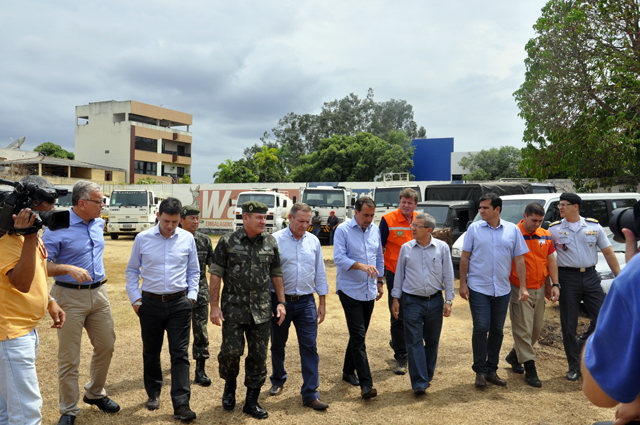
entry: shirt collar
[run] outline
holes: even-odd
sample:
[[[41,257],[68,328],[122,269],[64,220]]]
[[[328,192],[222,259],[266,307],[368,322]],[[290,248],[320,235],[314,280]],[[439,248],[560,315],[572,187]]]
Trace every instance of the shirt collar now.
[[[73,210],[73,208],[72,207],[69,211],[70,217],[69,224],[71,225],[79,223],[86,224]]]
[[[484,220],[481,220],[481,226],[487,227],[491,227],[492,228],[488,222]],[[500,219],[498,226],[494,229],[497,229],[503,226],[504,220],[502,219]]]
[[[350,227],[358,227],[361,232],[362,230],[361,226],[357,223],[357,221],[354,215],[349,223]],[[373,223],[372,223],[365,229],[364,233],[368,232],[372,226]]]
[[[418,241],[414,239],[413,239],[407,243],[409,243],[411,244],[411,248],[417,247],[421,249],[425,249],[431,246],[433,246],[435,247],[434,239],[436,239],[435,236],[431,235],[430,243],[426,246],[424,247],[418,243]]]
[[[308,232],[305,231],[300,240],[296,239],[292,233],[289,226],[287,226],[285,230],[285,235],[286,233],[287,237],[296,242],[302,242],[306,237]]]
[[[159,222],[156,226],[154,226],[153,231],[155,235],[159,235],[163,237],[164,238],[161,233],[159,227]],[[175,237],[178,233],[178,232],[183,230],[184,229],[176,228],[173,233],[169,238],[169,239]]]

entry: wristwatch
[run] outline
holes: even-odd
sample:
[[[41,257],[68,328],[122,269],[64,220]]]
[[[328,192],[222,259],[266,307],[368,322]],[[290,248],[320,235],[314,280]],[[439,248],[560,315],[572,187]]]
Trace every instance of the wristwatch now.
[[[384,280],[377,280],[377,283],[380,284],[384,284]]]
[[[560,284],[554,283],[553,282],[551,286],[553,287],[557,287],[558,289],[562,288],[560,286]]]
[[[452,301],[450,300],[446,300],[445,303],[446,304],[452,305]]]
[[[278,302],[278,305],[282,305],[286,307],[287,303],[286,301],[281,301],[283,302]]]

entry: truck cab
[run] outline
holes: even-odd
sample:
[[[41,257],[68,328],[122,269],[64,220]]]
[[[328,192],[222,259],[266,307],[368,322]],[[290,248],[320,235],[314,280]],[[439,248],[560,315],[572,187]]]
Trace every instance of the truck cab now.
[[[112,191],[109,202],[109,222],[106,226],[112,240],[118,239],[119,235],[135,235],[154,226],[157,221],[157,214],[160,200],[151,190],[116,190]]]
[[[379,225],[383,216],[388,213],[393,211],[399,207],[399,195],[404,189],[409,188],[415,190],[418,194],[418,202],[422,201],[421,187],[417,186],[381,186],[374,189],[375,214],[374,221],[375,225]]]
[[[235,217],[233,223],[233,231],[243,226],[242,211],[241,207],[245,202],[254,201],[260,202],[264,204],[268,207],[267,216],[267,220],[265,232],[270,234],[283,229],[288,225],[288,215],[293,201],[283,194],[275,191],[267,190],[251,190],[253,191],[243,192],[239,194],[235,204]],[[233,206],[232,200],[229,200],[229,206]]]
[[[351,219],[353,215],[353,205],[355,205],[355,200],[352,196],[351,190],[341,186],[319,186],[315,187],[305,187],[300,189],[301,202],[310,206],[314,210],[318,210],[322,225],[320,234],[318,236],[321,240],[325,238],[328,242],[330,231],[327,222],[331,211],[335,211],[335,214],[338,218],[340,223]],[[312,225],[309,229],[311,232]]]

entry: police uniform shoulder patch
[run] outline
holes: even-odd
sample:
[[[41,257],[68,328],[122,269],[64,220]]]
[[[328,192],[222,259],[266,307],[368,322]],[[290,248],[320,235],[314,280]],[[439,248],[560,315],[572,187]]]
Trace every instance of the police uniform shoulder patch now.
[[[600,222],[596,219],[590,218],[585,218],[585,221],[587,221],[595,223],[599,223]]]
[[[548,226],[551,227],[560,223],[562,222],[560,221],[556,221],[552,223]]]

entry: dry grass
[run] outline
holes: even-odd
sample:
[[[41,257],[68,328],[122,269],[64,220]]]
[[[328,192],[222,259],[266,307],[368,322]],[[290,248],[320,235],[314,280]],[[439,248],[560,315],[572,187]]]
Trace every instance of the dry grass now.
[[[268,378],[259,401],[269,413],[269,419],[263,423],[354,423],[547,424],[590,424],[598,420],[612,420],[614,411],[593,407],[584,396],[579,382],[570,382],[565,379],[567,365],[557,331],[559,324],[558,307],[548,304],[546,343],[538,348],[538,371],[544,387],[536,389],[524,384],[522,375],[514,375],[502,359],[500,374],[509,383],[504,389],[492,385],[480,391],[473,386],[475,376],[471,368],[471,319],[468,303],[458,297],[454,302],[452,316],[444,320],[436,375],[425,397],[418,398],[413,395],[408,375],[396,377],[391,370],[394,365],[393,354],[389,346],[389,315],[385,298],[376,304],[367,339],[369,359],[378,397],[369,401],[362,401],[359,389],[341,381],[341,368],[348,335],[341,306],[335,291],[335,268],[329,260],[328,274],[331,290],[327,303],[327,318],[319,329],[318,344],[321,378],[320,395],[331,406],[323,413],[302,407],[299,391],[302,382],[295,331],[290,334],[288,356],[286,363],[289,377],[282,395],[271,398],[267,392],[270,385]],[[142,381],[142,347],[139,324],[126,298],[124,271],[129,257],[133,239],[124,238],[116,241],[108,240],[105,253],[109,290],[116,327],[117,342],[107,385],[108,394],[123,407],[119,414],[108,415],[80,401],[81,414],[75,424],[173,424],[170,396],[169,356],[165,345],[162,356],[165,381],[159,410],[150,413],[143,407],[147,398]],[[225,412],[220,405],[224,382],[218,378],[216,356],[219,350],[221,337],[220,328],[209,323],[211,360],[207,364],[207,370],[214,383],[208,388],[192,385],[191,406],[198,416],[197,423],[251,423],[255,421],[241,412],[245,390],[239,387],[238,404],[234,412]],[[59,417],[57,382],[57,339],[48,316],[38,327],[41,339],[37,366],[44,403],[43,408],[44,424],[56,424]],[[83,340],[79,382],[82,387],[87,382],[91,348],[85,333]],[[512,345],[510,324],[507,318],[501,359],[505,357]],[[332,247],[323,247],[325,258],[332,259]]]

